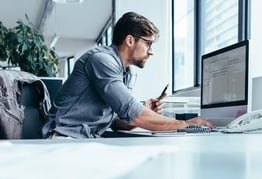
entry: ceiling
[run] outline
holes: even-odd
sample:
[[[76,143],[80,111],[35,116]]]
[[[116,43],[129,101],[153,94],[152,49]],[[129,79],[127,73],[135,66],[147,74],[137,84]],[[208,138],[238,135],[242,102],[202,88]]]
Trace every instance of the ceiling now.
[[[43,34],[47,45],[50,45],[52,39],[56,38],[56,42],[54,47],[58,55],[73,55],[86,48],[93,45],[106,24],[111,17],[112,11],[112,0],[82,0],[82,3],[74,3],[73,0],[68,0],[70,3],[56,3],[55,0],[0,0],[0,19],[6,27],[11,27],[15,26],[18,19],[21,19],[26,22],[25,14],[27,14],[35,29],[36,29]]]

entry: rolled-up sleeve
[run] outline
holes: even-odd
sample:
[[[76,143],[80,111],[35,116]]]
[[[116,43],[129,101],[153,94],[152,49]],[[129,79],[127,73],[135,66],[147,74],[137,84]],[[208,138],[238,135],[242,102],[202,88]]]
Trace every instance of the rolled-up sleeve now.
[[[86,70],[88,75],[89,75],[93,85],[102,99],[108,106],[112,108],[114,112],[118,114],[118,116],[125,120],[129,122],[136,117],[141,113],[143,109],[143,105],[131,95],[128,89],[123,82],[123,77],[124,69],[120,59],[114,57],[108,54],[102,53],[97,53],[91,56],[90,56],[88,61],[86,65]]]

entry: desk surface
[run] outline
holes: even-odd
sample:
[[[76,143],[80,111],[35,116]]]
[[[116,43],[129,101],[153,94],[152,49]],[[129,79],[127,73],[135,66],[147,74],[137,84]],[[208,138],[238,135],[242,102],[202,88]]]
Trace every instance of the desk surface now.
[[[262,174],[262,134],[225,134],[223,135],[193,135],[170,137],[152,137],[118,138],[90,139],[81,140],[67,139],[45,140],[13,140],[0,142],[0,178],[85,178],[155,178],[202,179],[210,178],[215,179],[220,179],[235,178],[240,179],[253,178],[251,179],[261,178]]]

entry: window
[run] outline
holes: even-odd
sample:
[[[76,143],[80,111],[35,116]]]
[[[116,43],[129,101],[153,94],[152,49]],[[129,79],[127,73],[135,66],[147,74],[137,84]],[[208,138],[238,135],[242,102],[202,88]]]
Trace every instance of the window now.
[[[100,45],[111,45],[112,41],[112,32],[113,20],[111,16],[110,18],[103,29],[96,41],[97,44]]]
[[[238,42],[238,0],[232,0],[228,1],[222,0],[201,0],[201,7],[205,7],[201,11],[201,23],[202,21],[201,27],[202,47],[201,51],[203,55],[207,53],[224,47]]]
[[[174,76],[173,82],[174,90],[176,90],[193,86],[194,80],[193,81],[194,73],[194,23],[195,25],[194,16],[194,0],[175,0],[174,7],[174,49],[175,47],[174,55],[173,68],[174,68],[173,72]]]
[[[243,40],[247,40],[247,31],[248,27],[247,16],[247,4],[248,0],[232,0],[228,1],[220,0],[173,0],[173,75],[173,92],[192,87],[199,86],[200,82],[201,69],[201,56],[205,54]]]

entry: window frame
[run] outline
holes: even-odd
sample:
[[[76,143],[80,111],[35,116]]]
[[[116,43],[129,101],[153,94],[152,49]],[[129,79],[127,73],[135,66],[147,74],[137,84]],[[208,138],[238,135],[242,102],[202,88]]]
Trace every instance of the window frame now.
[[[173,94],[181,92],[190,91],[193,89],[199,88],[200,87],[201,73],[201,56],[204,54],[201,54],[202,43],[201,38],[202,40],[201,33],[201,19],[201,12],[202,8],[201,5],[204,0],[198,0],[194,2],[194,9],[195,7],[194,14],[194,39],[194,59],[193,59],[195,66],[194,64],[193,81],[193,86],[188,88],[175,89],[175,47],[175,22],[175,16],[174,18],[175,13],[174,10],[175,0],[172,0],[172,10],[171,15],[172,23],[171,27],[172,33],[172,92]],[[246,40],[248,40],[250,36],[250,4],[249,0],[238,0],[238,11],[243,13],[239,13],[238,20],[238,42]]]

